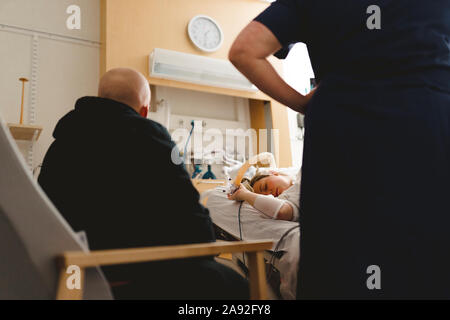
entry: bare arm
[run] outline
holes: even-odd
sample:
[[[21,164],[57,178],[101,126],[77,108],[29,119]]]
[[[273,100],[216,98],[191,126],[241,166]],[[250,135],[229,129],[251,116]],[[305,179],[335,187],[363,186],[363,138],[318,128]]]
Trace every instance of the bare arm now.
[[[273,53],[281,49],[281,45],[278,40],[270,30],[260,22],[252,21],[247,27],[243,29],[234,42],[229,53],[229,58],[235,67],[262,91],[276,100],[298,112],[304,113],[308,102],[313,93],[304,96],[288,85],[280,76],[267,59]]]

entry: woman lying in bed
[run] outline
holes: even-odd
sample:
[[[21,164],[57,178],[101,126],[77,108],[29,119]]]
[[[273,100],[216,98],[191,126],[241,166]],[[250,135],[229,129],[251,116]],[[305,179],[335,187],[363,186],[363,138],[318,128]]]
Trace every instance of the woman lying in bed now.
[[[251,180],[244,178],[239,189],[227,197],[231,200],[240,201],[246,201],[256,209],[269,218],[274,219],[293,221],[299,221],[299,215],[300,181],[300,176],[301,172],[299,172],[296,179],[293,179],[289,176],[275,171],[270,171],[266,173],[257,173]]]

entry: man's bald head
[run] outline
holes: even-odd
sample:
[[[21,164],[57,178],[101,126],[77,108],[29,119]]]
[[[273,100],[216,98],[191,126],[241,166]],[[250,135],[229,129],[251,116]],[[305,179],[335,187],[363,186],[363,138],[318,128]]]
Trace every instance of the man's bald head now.
[[[126,104],[131,107],[139,113],[143,107],[148,107],[150,103],[150,90],[149,85],[145,77],[141,73],[129,68],[115,68],[105,73],[100,81],[98,91],[98,96],[102,98],[107,98]]]

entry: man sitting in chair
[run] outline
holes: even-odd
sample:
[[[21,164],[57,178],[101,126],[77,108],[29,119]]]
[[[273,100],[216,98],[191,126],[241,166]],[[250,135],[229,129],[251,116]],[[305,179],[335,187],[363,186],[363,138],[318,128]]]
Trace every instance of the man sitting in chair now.
[[[208,210],[199,203],[199,194],[193,186],[183,164],[177,165],[172,162],[171,153],[175,145],[166,129],[161,125],[146,118],[150,97],[149,84],[143,75],[131,69],[119,68],[108,71],[100,80],[98,97],[83,97],[76,102],[75,109],[66,114],[57,124],[53,134],[55,139],[46,154],[38,181],[49,197],[75,231],[84,230],[87,234],[90,249],[95,250],[210,242],[215,241],[212,225]],[[239,299],[248,297],[248,289],[246,281],[232,270],[217,262],[211,257],[108,267],[102,268],[112,287],[115,298],[120,299],[134,298],[163,299]]]

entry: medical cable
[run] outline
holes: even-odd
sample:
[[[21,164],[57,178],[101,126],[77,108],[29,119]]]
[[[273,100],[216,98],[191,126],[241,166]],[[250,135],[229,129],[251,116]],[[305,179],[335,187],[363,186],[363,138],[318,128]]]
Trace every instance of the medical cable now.
[[[238,221],[240,238],[241,242],[243,240],[242,237],[241,219],[241,209],[244,202],[245,201],[242,201],[239,206],[238,215]],[[243,251],[242,255],[243,261],[244,266],[246,266],[245,259],[245,254]]]
[[[195,128],[194,121],[191,121],[191,125],[192,127],[190,131],[189,135],[186,141],[186,143],[184,149],[183,159],[183,163],[186,164],[186,160],[187,148],[191,137],[194,129]]]
[[[288,234],[297,228],[300,228],[300,225],[296,225],[285,232],[281,237],[277,243],[269,261],[269,265],[273,266],[276,254],[278,253],[278,249],[281,243]],[[267,276],[267,281],[269,281],[272,274],[272,272],[273,268],[271,267]]]

